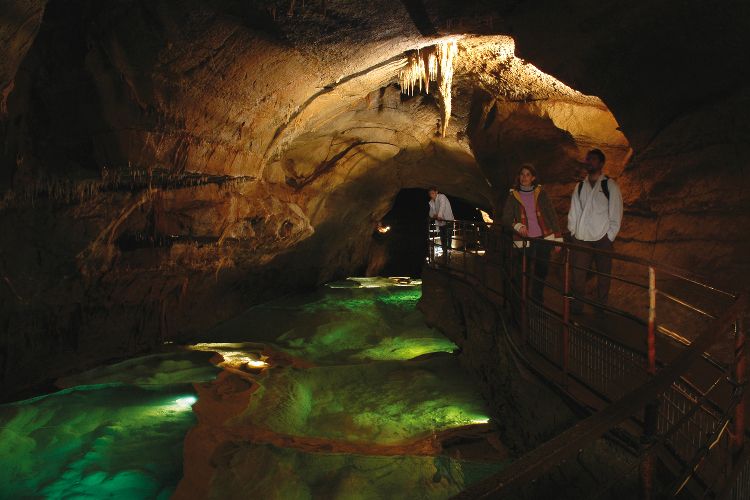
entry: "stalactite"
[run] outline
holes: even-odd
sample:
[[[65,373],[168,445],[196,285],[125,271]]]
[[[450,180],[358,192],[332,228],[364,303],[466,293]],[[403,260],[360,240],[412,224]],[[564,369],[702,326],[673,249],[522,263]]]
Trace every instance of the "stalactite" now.
[[[399,78],[402,92],[411,95],[415,94],[414,90],[418,86],[421,93],[423,83],[428,93],[429,91],[429,82],[425,80],[429,73],[425,67],[424,58],[418,49],[415,53],[409,54],[407,63],[399,74]]]
[[[441,42],[433,46],[407,54],[407,64],[399,71],[399,81],[402,92],[408,95],[414,95],[417,87],[420,93],[424,85],[425,92],[429,93],[429,81],[437,81],[441,97],[441,136],[445,136],[451,112],[451,101],[454,58],[457,54],[457,42],[453,41]]]
[[[438,80],[439,87],[442,100],[442,113],[441,136],[445,137],[446,132],[451,113],[452,86],[453,74],[453,63],[454,59],[457,54],[457,45],[455,41],[438,44],[437,48],[437,52],[440,62],[440,74]]]
[[[438,60],[434,52],[431,52],[428,57],[429,80],[436,81],[438,77]]]

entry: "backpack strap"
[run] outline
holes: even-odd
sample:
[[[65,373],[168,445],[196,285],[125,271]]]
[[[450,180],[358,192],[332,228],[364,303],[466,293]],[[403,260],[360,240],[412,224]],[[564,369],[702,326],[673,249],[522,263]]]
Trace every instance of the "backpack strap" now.
[[[610,195],[608,186],[608,182],[609,178],[605,175],[603,179],[601,182],[601,187],[604,194],[608,201],[610,199]],[[578,183],[577,191],[578,191],[579,200],[580,200],[580,196],[584,181],[582,181]]]

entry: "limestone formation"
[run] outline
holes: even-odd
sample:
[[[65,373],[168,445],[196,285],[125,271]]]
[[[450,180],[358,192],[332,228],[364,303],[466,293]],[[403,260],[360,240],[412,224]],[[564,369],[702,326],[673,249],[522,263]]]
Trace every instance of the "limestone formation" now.
[[[615,2],[521,3],[514,10],[488,2],[466,3],[423,1],[420,14],[393,0],[290,3],[282,0],[153,2],[31,1],[9,0],[1,6],[0,123],[3,145],[0,155],[0,323],[4,332],[0,360],[3,395],[11,394],[48,377],[152,347],[165,340],[185,338],[269,297],[365,269],[373,226],[388,212],[399,189],[433,186],[496,215],[520,162],[535,162],[562,216],[586,150],[596,145],[606,151],[609,171],[623,187],[627,209],[620,250],[697,268],[718,278],[750,275],[747,258],[747,181],[742,172],[748,150],[746,66],[738,64],[733,47],[747,46],[747,7],[729,2],[708,13],[704,2],[627,5]],[[407,94],[399,74],[410,61],[418,63]],[[32,364],[45,366],[31,375],[20,368]]]

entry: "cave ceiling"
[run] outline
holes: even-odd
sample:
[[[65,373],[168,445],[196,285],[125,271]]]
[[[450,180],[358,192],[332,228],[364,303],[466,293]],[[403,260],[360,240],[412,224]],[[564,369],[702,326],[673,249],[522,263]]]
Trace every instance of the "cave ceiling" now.
[[[718,157],[723,173],[741,173],[747,151],[747,68],[737,66],[736,46],[747,46],[747,8],[724,6],[711,13],[694,1],[669,18],[661,5],[656,13],[669,20],[662,31],[644,3],[628,8],[616,2],[524,2],[372,1],[177,1],[7,0],[0,11],[0,89],[2,262],[5,324],[30,333],[20,343],[45,345],[46,332],[58,328],[77,343],[96,330],[118,323],[112,335],[128,337],[127,350],[206,327],[279,290],[317,283],[358,270],[366,260],[373,226],[389,211],[399,190],[432,186],[497,215],[519,164],[534,162],[562,217],[586,150],[599,146],[607,156],[607,171],[622,185],[627,207],[621,247],[647,257],[676,256],[679,264],[734,262],[741,251],[734,243],[711,253],[707,239],[691,239],[684,229],[698,224],[706,211],[713,227],[726,215],[735,219],[714,237],[734,242],[747,221],[747,179],[737,176],[737,192],[723,197],[709,166]],[[404,92],[401,74],[415,58],[454,43],[449,121],[440,78],[413,92]],[[706,60],[707,71],[696,71],[692,54]],[[101,352],[123,348],[109,342]],[[696,180],[669,184],[672,177]]]

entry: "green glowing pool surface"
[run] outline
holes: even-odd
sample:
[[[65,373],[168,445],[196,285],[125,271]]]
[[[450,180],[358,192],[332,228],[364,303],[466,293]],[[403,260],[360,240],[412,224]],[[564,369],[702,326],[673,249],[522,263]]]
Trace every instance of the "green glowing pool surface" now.
[[[21,498],[31,496],[42,496],[48,498],[102,497],[133,498],[168,498],[180,479],[182,468],[182,438],[195,421],[190,405],[195,400],[191,385],[186,384],[144,389],[134,386],[103,385],[79,387],[34,400],[0,407],[0,498]]]
[[[441,431],[488,421],[488,410],[451,352],[457,347],[437,331],[426,326],[416,306],[420,296],[420,286],[397,286],[385,280],[364,279],[324,288],[310,295],[286,297],[251,309],[194,340],[210,346],[219,343],[250,343],[283,351],[312,365],[308,368],[272,367],[256,377],[258,388],[246,409],[227,426],[259,429],[285,436],[367,446],[408,444]],[[195,399],[192,383],[211,381],[219,370],[208,362],[212,352],[176,350],[128,360],[61,380],[63,392],[0,406],[0,498],[44,497],[49,498],[169,498],[181,478],[183,437],[197,421],[191,407]],[[249,442],[223,447],[211,485],[211,497],[275,498],[448,498],[469,484],[499,469],[499,465],[481,464],[438,456],[375,456],[305,451]]]
[[[467,486],[501,469],[505,464],[474,463],[441,456],[368,456],[349,454],[306,453],[267,445],[253,445],[241,444],[225,450],[223,466],[213,480],[212,494],[214,498],[235,498],[238,491],[247,491],[247,484],[252,485],[251,491],[263,493],[259,497],[270,500],[309,499],[313,498],[342,500],[347,499],[367,500],[386,499],[445,499],[457,494]]]

